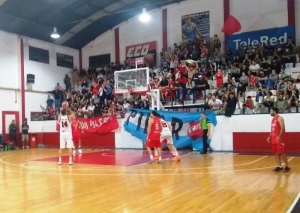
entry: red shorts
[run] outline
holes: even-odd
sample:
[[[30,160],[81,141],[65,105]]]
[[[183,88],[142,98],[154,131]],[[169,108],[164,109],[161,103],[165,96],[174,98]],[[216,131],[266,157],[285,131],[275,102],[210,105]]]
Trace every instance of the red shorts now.
[[[151,148],[161,148],[162,144],[161,144],[160,140],[151,140],[147,139],[149,140],[146,142],[146,147]]]
[[[284,145],[285,147],[284,143],[274,143],[276,144],[272,144],[272,151],[277,154],[284,154],[285,153],[285,149]]]
[[[81,141],[81,134],[73,134],[72,137],[73,142],[77,143],[77,142]]]

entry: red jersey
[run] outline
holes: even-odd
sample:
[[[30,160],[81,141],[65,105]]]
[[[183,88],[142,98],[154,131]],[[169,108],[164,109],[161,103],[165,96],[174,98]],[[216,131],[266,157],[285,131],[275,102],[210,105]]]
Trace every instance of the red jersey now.
[[[282,141],[277,141],[277,138],[280,134],[281,128],[280,124],[278,120],[279,119],[279,115],[278,115],[272,119],[271,126],[271,140],[272,144],[282,143]]]
[[[181,74],[186,74],[186,67],[180,64],[179,69]]]
[[[78,120],[73,120],[71,124],[73,125],[71,125],[72,129],[72,134],[75,135],[81,134],[80,124]]]
[[[93,93],[98,95],[99,89],[99,84],[97,83],[95,83],[92,85],[92,89]]]
[[[224,76],[223,71],[218,71],[216,74],[216,81],[217,87],[220,87],[221,84],[223,84],[223,76],[224,78],[223,74]]]
[[[254,108],[253,104],[252,99],[247,99],[245,103],[246,107],[250,109],[253,109]]]
[[[249,83],[254,84],[255,84],[257,80],[256,79],[255,77],[251,78],[250,76]]]
[[[161,122],[159,118],[155,117],[154,116],[153,121],[151,128],[151,131],[150,131],[148,139],[152,141],[160,141],[160,134],[162,129],[161,128]]]

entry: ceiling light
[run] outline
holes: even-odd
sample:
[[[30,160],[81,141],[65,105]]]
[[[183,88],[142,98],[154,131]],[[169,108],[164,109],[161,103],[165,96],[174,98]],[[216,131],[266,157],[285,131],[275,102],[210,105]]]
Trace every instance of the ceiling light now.
[[[56,39],[60,37],[60,36],[57,31],[56,27],[54,27],[54,29],[51,35],[52,38]]]
[[[143,12],[142,13],[139,17],[140,21],[144,22],[148,22],[150,19],[150,17],[146,11],[146,8],[143,8]]]

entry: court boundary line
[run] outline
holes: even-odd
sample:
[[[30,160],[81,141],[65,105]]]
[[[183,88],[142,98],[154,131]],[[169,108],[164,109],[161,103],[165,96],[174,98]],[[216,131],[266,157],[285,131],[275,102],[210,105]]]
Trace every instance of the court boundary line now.
[[[231,171],[217,171],[207,172],[185,173],[181,174],[171,173],[151,173],[128,173],[126,172],[131,172],[130,170],[126,171],[125,172],[126,173],[114,174],[93,173],[88,174],[68,173],[55,172],[57,173],[52,172],[34,171],[22,170],[24,171],[14,170],[5,170],[0,168],[0,170],[5,171],[17,172],[21,172],[37,174],[64,174],[82,176],[93,176],[91,175],[103,176],[107,175],[108,176],[116,176],[129,175],[134,176],[141,175],[158,176],[163,175],[170,176],[189,175],[210,174],[224,174],[237,172],[261,170],[269,168],[273,168],[275,166],[271,166],[269,167],[265,167],[249,169],[243,169]],[[3,158],[15,155],[17,155],[18,154],[13,154],[11,155],[7,155],[0,158],[0,161],[5,164],[19,166],[17,167],[22,167],[22,164],[13,164],[2,160]],[[72,168],[74,167],[72,166],[67,169],[61,169],[61,167],[57,167],[54,169],[65,170],[69,170],[67,171],[73,170],[77,170]],[[254,161],[256,161],[256,162],[263,159],[268,156],[265,156],[261,158]],[[101,170],[104,171],[112,171],[119,172],[121,172],[120,171],[110,170]],[[290,161],[295,157],[292,157],[287,160]],[[173,169],[167,169],[170,170],[175,170]],[[39,167],[36,169],[40,169]],[[125,171],[121,171],[122,172],[124,172]],[[203,168],[198,168],[201,169]]]
[[[58,175],[56,174],[65,175],[84,176],[124,176],[122,175],[131,176],[138,176],[142,175],[155,176],[173,176],[192,175],[211,174],[225,174],[238,172],[242,172],[255,171],[267,169],[274,168],[274,166],[268,166],[270,167],[265,167],[249,169],[240,170],[228,171],[221,171],[209,172],[189,173],[175,174],[177,173],[130,173],[114,174],[94,173],[86,174],[62,173],[47,172],[39,171],[31,171],[23,170],[25,171],[10,170],[6,170],[0,169],[0,170],[4,171],[17,172],[22,172],[36,174],[40,174],[44,175],[47,174]],[[73,170],[71,167],[69,170]]]
[[[250,165],[264,159],[265,158],[269,157],[268,156],[264,156],[260,158],[250,162],[240,164],[236,164],[220,166],[206,167],[188,168],[183,168],[179,170],[199,170],[211,168],[219,168],[234,167],[239,166]],[[147,162],[143,163],[131,166],[111,166],[107,165],[97,166],[98,165],[92,164],[83,164],[77,163],[73,165],[90,165],[92,166],[92,168],[101,168],[105,167],[118,168],[131,168],[139,166],[148,164],[150,162]],[[25,164],[27,164],[31,162],[44,162],[53,163],[55,162],[43,161],[38,161],[32,160],[34,161],[29,161],[19,165],[17,165],[27,169],[31,169],[30,168],[29,166],[25,166]],[[80,168],[76,169],[73,170],[85,170],[92,169],[90,168]],[[161,169],[166,171],[169,170],[173,170],[175,169],[163,168]],[[104,170],[107,171],[114,171],[117,169],[111,169],[109,170]],[[184,157],[192,153],[188,153],[185,155],[182,156]],[[168,161],[168,159],[161,159],[164,161]],[[136,171],[143,170],[145,169],[137,169],[139,170],[134,170]],[[49,170],[45,168],[44,170]],[[39,167],[34,167],[37,168],[41,168]],[[95,165],[96,166],[93,166],[91,165]],[[242,156],[244,155],[239,155]],[[2,163],[1,159],[0,160]],[[66,170],[68,169],[63,169]],[[34,169],[33,167],[32,169]],[[52,170],[54,170],[53,168]]]
[[[300,198],[300,191],[294,200],[290,207],[287,211],[286,213],[291,213],[294,208],[295,207],[297,203]]]

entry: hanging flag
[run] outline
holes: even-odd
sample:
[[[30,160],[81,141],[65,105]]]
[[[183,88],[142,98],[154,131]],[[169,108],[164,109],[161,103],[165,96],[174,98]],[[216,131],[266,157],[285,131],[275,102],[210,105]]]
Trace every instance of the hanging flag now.
[[[229,15],[225,22],[224,27],[223,25],[222,32],[223,32],[228,35],[232,35],[232,34],[240,31],[241,29],[241,25],[240,23],[236,18],[231,15]]]

